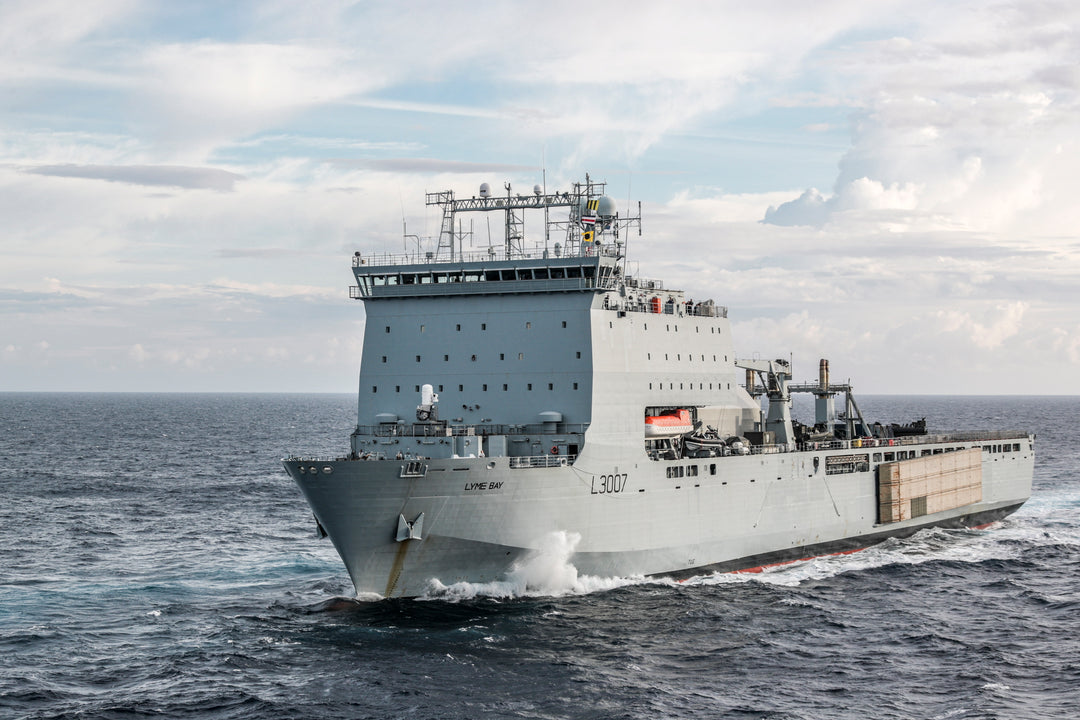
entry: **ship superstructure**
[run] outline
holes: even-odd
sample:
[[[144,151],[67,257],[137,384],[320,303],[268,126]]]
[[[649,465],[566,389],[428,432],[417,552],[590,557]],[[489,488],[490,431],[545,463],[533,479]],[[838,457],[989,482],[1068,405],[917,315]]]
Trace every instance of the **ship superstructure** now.
[[[367,316],[359,387],[358,418],[347,455],[335,458],[288,457],[284,463],[343,559],[357,591],[390,596],[422,595],[436,578],[443,583],[497,581],[555,532],[579,536],[573,563],[590,575],[690,575],[711,570],[733,570],[860,547],[930,525],[982,525],[1012,512],[1030,496],[1035,439],[1023,431],[914,436],[864,422],[848,385],[830,384],[825,360],[816,383],[794,385],[788,360],[737,359],[725,307],[627,271],[627,242],[641,233],[640,212],[622,217],[600,183],[587,179],[567,192],[493,195],[485,185],[478,196],[457,198],[453,192],[429,193],[428,202],[444,212],[439,239],[404,256],[354,255],[352,297],[363,301]],[[465,251],[459,215],[470,211],[502,215],[504,238],[486,249]],[[815,425],[803,426],[791,418],[791,392],[815,394]],[[526,239],[525,213],[543,214],[542,234]]]

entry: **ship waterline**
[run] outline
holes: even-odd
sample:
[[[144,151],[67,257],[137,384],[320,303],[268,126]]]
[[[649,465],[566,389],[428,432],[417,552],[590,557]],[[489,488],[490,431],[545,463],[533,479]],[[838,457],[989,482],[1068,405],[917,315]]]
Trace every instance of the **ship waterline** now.
[[[794,385],[788,361],[737,360],[725,308],[626,272],[625,246],[638,217],[619,217],[600,184],[587,180],[566,193],[456,199],[452,192],[428,195],[444,212],[443,232],[434,251],[412,257],[355,257],[353,297],[363,300],[367,314],[356,426],[347,452],[336,458],[289,457],[283,462],[343,560],[357,591],[391,597],[423,595],[438,583],[499,581],[532,556],[554,532],[575,536],[573,564],[581,573],[599,576],[670,575],[736,570],[862,547],[929,526],[978,526],[1006,516],[1030,497],[1035,437],[1014,431],[904,435],[863,418],[849,386],[830,383],[824,360],[816,383]],[[477,256],[461,252],[454,216],[467,211],[504,213],[507,231],[506,247]],[[543,243],[523,248],[520,214],[540,209],[548,216]],[[815,395],[815,425],[803,427],[789,415],[794,391]]]

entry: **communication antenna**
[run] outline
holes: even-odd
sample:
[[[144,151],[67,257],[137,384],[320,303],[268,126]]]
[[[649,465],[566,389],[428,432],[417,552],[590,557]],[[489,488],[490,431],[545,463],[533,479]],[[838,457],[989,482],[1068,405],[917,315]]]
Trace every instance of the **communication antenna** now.
[[[401,211],[403,230],[403,248],[406,255],[408,252],[407,238],[409,237],[407,231],[406,216],[400,186],[399,189],[399,203]]]
[[[632,199],[632,170],[628,168],[627,177],[627,212],[629,215]],[[624,240],[625,251],[623,258],[623,270],[624,276],[627,272],[627,260],[630,255],[629,244],[630,234],[628,231]],[[641,232],[640,227],[640,220],[641,214],[639,201],[638,214],[638,220],[639,236]],[[629,227],[626,228],[629,232]]]
[[[549,206],[545,201],[544,236],[544,257],[548,257],[548,250],[550,235]],[[546,145],[542,147],[542,174],[543,196],[547,198],[546,183]]]

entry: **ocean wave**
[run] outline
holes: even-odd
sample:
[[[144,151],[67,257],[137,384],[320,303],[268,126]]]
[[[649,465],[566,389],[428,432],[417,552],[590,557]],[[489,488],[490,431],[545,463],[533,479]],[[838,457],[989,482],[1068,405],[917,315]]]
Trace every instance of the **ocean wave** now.
[[[643,577],[600,577],[580,574],[571,561],[581,537],[577,532],[555,531],[544,536],[537,549],[512,567],[503,580],[482,583],[460,582],[447,585],[436,579],[431,580],[428,590],[420,599],[459,602],[480,597],[502,599],[529,597],[560,597],[566,595],[579,595],[606,591],[645,581]]]

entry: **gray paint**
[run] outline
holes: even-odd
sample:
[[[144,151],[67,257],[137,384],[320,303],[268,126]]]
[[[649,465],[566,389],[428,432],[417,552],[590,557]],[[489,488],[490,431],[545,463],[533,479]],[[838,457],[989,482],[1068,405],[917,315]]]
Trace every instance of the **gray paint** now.
[[[356,258],[353,297],[365,300],[367,316],[358,399],[358,425],[347,456],[330,459],[289,458],[284,462],[344,560],[357,591],[392,596],[423,594],[430,580],[483,582],[500,579],[555,531],[581,536],[573,561],[580,572],[598,575],[677,574],[712,566],[738,567],[741,560],[848,544],[889,533],[1011,511],[1030,495],[1034,458],[1032,437],[1012,438],[1005,453],[984,453],[982,502],[886,527],[877,524],[876,469],[827,476],[824,465],[829,455],[888,452],[890,448],[854,449],[844,442],[829,450],[758,448],[755,455],[657,461],[646,454],[644,416],[663,409],[687,408],[728,436],[761,429],[761,407],[741,386],[726,309],[690,302],[681,291],[664,289],[661,283],[624,276],[621,258],[607,250],[604,255],[420,263]],[[415,423],[423,384],[435,386],[439,423]],[[936,437],[905,448],[931,451],[973,446],[971,439]],[[654,297],[666,311],[652,313]],[[565,278],[570,266],[581,278]]]

